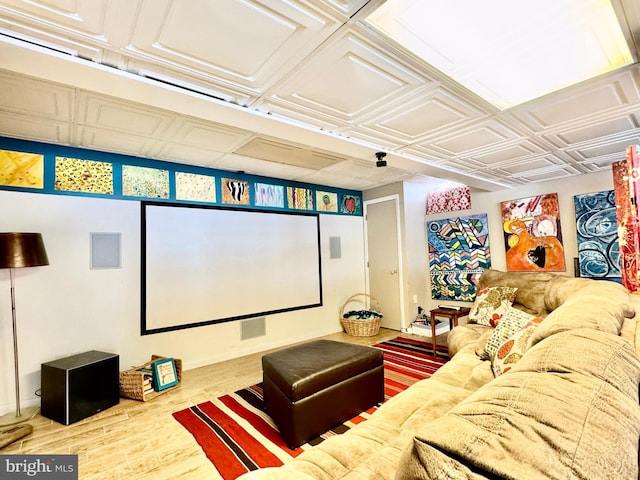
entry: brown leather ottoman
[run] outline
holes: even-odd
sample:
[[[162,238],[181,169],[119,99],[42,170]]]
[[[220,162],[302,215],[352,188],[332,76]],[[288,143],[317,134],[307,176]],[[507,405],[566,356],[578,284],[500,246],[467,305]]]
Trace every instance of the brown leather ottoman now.
[[[371,347],[351,344],[328,340],[317,340],[262,356],[264,402],[266,410],[278,427],[282,436],[290,448],[295,448],[335,426],[340,424],[384,400],[384,376],[382,351]]]

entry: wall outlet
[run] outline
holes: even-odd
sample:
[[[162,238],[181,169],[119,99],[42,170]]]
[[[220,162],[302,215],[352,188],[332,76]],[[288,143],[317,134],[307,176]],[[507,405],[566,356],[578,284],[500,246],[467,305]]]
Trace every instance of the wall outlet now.
[[[417,295],[414,294],[413,297],[413,303],[416,304],[418,303],[418,299]]]

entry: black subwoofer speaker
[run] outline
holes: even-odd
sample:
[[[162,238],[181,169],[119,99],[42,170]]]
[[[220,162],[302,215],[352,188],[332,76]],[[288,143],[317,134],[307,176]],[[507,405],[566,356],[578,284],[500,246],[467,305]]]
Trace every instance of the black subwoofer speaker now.
[[[83,419],[119,403],[119,355],[97,351],[89,351],[41,364],[41,414],[64,425],[68,425]]]

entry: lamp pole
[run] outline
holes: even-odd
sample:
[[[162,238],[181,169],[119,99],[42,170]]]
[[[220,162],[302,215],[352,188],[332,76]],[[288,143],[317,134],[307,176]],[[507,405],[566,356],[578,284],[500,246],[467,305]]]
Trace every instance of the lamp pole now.
[[[31,267],[48,265],[49,263],[41,234],[31,233],[24,233],[8,232],[0,234],[0,268],[8,268],[10,277],[11,312],[12,316],[13,344],[16,406],[15,413],[10,413],[0,416],[0,426],[17,424],[33,418],[39,411],[38,406],[21,409],[20,400],[20,384],[16,312],[15,287],[15,268],[22,267]]]
[[[17,324],[16,319],[15,296],[15,268],[11,267],[9,270],[10,276],[10,284],[11,306],[12,318],[13,338],[14,360],[15,384],[16,408],[15,415],[18,419],[21,415],[20,399],[19,376],[18,348],[17,335]]]

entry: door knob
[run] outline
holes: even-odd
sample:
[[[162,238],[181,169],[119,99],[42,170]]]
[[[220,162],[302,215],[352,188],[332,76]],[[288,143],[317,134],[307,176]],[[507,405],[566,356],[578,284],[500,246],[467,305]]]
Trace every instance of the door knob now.
[[[392,275],[396,274],[399,272],[396,270],[391,270],[390,273]]]

